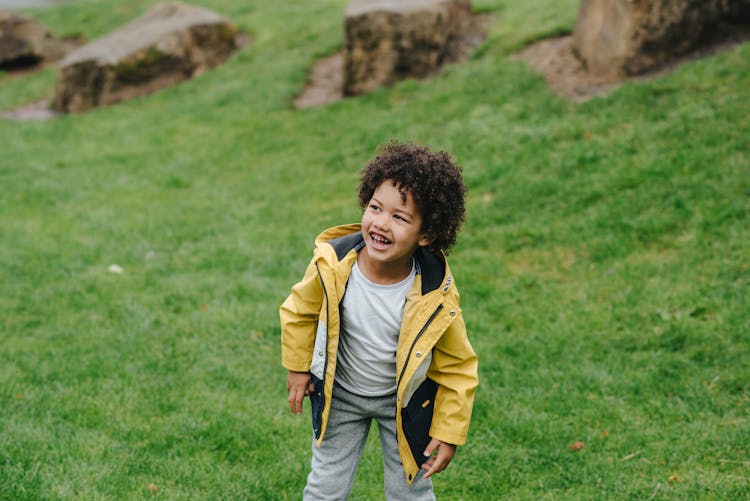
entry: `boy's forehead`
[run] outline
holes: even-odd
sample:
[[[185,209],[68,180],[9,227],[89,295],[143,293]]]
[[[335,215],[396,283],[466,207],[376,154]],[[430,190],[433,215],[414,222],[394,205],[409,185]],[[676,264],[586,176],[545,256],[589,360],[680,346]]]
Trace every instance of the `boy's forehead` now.
[[[413,195],[409,189],[405,187],[397,181],[392,179],[386,179],[375,189],[375,193],[373,193],[373,197],[378,192],[386,192],[390,189],[396,189],[400,195],[401,201],[403,206],[406,206],[409,202],[414,203],[415,201]]]

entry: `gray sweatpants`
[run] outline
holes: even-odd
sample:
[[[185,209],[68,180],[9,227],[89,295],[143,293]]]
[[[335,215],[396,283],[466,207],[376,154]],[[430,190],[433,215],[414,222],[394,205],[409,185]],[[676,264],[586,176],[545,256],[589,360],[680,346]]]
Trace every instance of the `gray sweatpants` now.
[[[409,487],[406,482],[398,451],[395,414],[396,410],[396,394],[383,397],[362,397],[349,392],[335,383],[326,434],[319,448],[313,438],[311,469],[303,495],[303,501],[346,500],[352,487],[357,467],[366,442],[372,420],[377,420],[380,435],[384,467],[384,485],[387,500],[435,500],[431,479],[423,479],[423,469]]]

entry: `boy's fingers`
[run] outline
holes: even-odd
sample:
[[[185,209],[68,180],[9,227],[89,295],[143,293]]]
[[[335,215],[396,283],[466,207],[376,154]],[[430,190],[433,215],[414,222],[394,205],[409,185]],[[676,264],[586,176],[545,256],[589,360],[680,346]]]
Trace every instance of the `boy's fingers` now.
[[[423,478],[428,478],[435,472],[439,471],[439,467],[441,463],[441,456],[440,452],[442,452],[439,448],[439,442],[433,438],[429,443],[424,452],[424,456],[429,457],[429,458],[422,466],[426,471]],[[436,457],[431,457],[433,452],[438,447],[438,453]]]
[[[431,456],[437,447],[437,455],[427,460],[422,466],[426,471],[423,478],[429,478],[432,474],[440,472],[446,469],[451,461],[455,450],[456,449],[448,444],[445,444],[433,438],[424,451],[424,456]]]
[[[426,470],[425,475],[424,473],[424,478],[429,478],[433,474],[442,471],[441,467],[441,460],[437,459],[424,464],[423,466]]]
[[[296,408],[294,391],[290,389],[288,397],[288,402],[290,410],[293,414],[295,414]]]
[[[448,466],[449,460],[446,461],[447,455],[441,448],[438,453],[434,460],[429,461],[422,466],[427,470],[423,478],[429,478],[432,474],[440,472],[444,470]]]
[[[431,456],[434,450],[439,446],[440,442],[436,439],[432,438],[425,449],[424,453],[423,453],[425,457],[427,457]]]
[[[303,405],[303,401],[306,396],[314,391],[314,384],[309,379],[309,374],[307,379],[304,383],[300,384],[300,382],[294,379],[287,379],[288,403],[292,414],[302,413]]]
[[[292,414],[302,413],[302,403],[304,396],[304,391],[300,389],[296,388],[292,388],[289,393],[289,396],[288,400]]]

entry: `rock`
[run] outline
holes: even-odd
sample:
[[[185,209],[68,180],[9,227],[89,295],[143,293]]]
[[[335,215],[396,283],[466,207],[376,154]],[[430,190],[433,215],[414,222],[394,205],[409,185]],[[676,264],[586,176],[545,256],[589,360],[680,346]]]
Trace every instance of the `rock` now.
[[[471,1],[466,0],[352,0],[346,9],[345,18],[344,80],[343,89],[344,95],[358,95],[407,77],[423,78],[439,70],[451,51],[451,44],[471,24]]]
[[[664,63],[696,46],[706,34],[716,27],[720,21],[733,21],[746,20],[750,12],[750,0],[581,0],[579,11],[573,34],[573,48],[591,73],[616,80],[628,76],[640,74],[649,69]]]
[[[63,56],[64,52],[58,39],[52,36],[46,28],[34,18],[6,11],[0,11],[0,67],[31,66],[43,61],[58,59]]]
[[[101,105],[108,105],[136,96],[143,95],[190,78],[221,63],[235,50],[237,29],[230,20],[211,11],[179,2],[158,4],[141,17],[134,20],[115,31],[72,52],[61,63],[55,89],[54,106],[58,111],[71,112],[83,111]]]

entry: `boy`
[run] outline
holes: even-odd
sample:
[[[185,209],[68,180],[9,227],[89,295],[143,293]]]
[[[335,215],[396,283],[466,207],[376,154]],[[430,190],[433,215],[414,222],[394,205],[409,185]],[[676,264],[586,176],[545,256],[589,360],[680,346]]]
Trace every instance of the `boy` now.
[[[462,172],[446,152],[435,153],[422,146],[390,142],[362,170],[358,201],[363,210],[362,223],[325,230],[316,240],[315,254],[303,277],[280,308],[283,365],[288,371],[288,400],[292,414],[301,413],[304,396],[311,397],[314,438],[311,469],[304,492],[304,500],[347,499],[372,420],[377,420],[383,453],[386,499],[434,499],[430,476],[447,468],[458,445],[465,443],[477,382],[477,358],[469,342],[458,302],[459,296],[444,255],[454,245],[457,232],[465,217]]]

